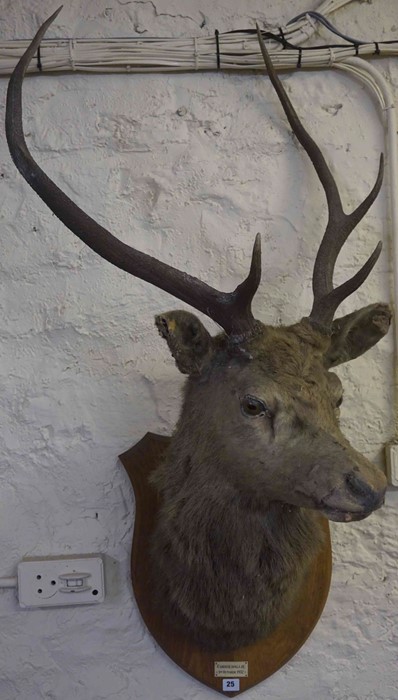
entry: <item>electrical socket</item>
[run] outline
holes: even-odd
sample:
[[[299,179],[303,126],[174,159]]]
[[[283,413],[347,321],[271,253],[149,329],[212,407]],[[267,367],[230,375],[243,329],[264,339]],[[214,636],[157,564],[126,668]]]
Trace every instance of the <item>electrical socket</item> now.
[[[105,597],[104,572],[103,561],[101,555],[80,555],[78,556],[66,556],[39,558],[27,558],[18,563],[18,596],[20,607],[24,608],[92,604],[97,604],[103,602]]]
[[[387,445],[386,444],[387,471],[387,475],[388,483],[393,486],[398,487],[398,443],[392,443]]]

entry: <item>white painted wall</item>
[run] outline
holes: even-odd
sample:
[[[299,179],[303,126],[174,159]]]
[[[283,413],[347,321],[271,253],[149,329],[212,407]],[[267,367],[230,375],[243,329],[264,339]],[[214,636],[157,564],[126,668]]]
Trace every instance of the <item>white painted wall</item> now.
[[[150,430],[170,434],[179,410],[181,379],[152,322],[155,314],[182,304],[100,260],[58,222],[17,173],[1,137],[1,315],[1,405],[0,576],[12,575],[23,556],[95,552],[107,554],[110,594],[105,604],[96,608],[20,611],[13,591],[0,591],[0,700],[181,700],[206,700],[217,695],[181,672],[156,646],[137,614],[128,576],[134,512],[133,492],[116,457]],[[324,197],[308,159],[294,144],[269,83],[262,76],[210,74],[193,75],[67,75],[28,78],[25,87],[25,130],[39,162],[66,192],[125,241],[228,291],[244,276],[255,232],[263,232],[263,283],[255,301],[255,312],[268,323],[291,322],[309,312],[311,267],[325,222]],[[246,694],[249,700],[397,700],[398,676],[397,492],[389,492],[385,508],[361,523],[333,525],[334,575],[329,601],[317,629],[300,653],[275,676]],[[106,37],[140,33],[144,36],[191,36],[252,26],[256,18],[282,24],[315,4],[305,0],[219,0],[131,0],[68,0],[49,36]],[[287,75],[284,80],[305,123],[321,145],[337,175],[347,208],[362,199],[373,183],[383,139],[376,106],[363,87],[337,72]],[[365,455],[378,459],[393,433],[392,334],[368,354],[340,370],[346,390],[342,416],[345,432]],[[384,252],[369,281],[342,311],[390,297],[390,247],[385,189],[341,255],[336,276],[340,281],[362,263],[380,237],[385,241]],[[396,0],[355,1],[332,18],[341,29],[360,38],[382,40],[396,37],[398,21]],[[52,0],[0,0],[1,36],[7,39],[31,37],[39,23],[57,7]],[[385,60],[376,63],[393,86],[398,86],[397,61]],[[1,79],[1,117],[3,121],[6,80]]]

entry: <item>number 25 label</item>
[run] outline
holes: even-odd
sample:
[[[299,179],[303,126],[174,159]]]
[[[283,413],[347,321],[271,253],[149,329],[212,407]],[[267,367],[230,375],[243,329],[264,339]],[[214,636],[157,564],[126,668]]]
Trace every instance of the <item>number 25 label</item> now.
[[[238,679],[223,679],[222,690],[228,692],[239,691],[240,689],[240,680]]]

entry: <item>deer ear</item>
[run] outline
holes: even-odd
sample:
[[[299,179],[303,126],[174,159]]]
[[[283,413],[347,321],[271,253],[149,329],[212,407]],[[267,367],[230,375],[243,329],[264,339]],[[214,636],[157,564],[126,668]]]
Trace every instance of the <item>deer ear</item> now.
[[[165,338],[178,368],[182,373],[192,375],[199,375],[208,363],[213,353],[213,339],[201,322],[195,315],[185,311],[172,311],[155,317],[155,322],[161,336]]]
[[[325,363],[327,367],[335,366],[355,358],[364,353],[379,341],[387,332],[391,323],[392,312],[387,304],[378,303],[367,306],[343,317],[334,321],[332,327],[331,343],[325,357]]]

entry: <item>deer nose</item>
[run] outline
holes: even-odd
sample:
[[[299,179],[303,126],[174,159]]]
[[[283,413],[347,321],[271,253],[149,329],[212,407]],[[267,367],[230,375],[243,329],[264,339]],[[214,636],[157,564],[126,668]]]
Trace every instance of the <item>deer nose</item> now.
[[[374,510],[382,505],[384,501],[384,496],[385,488],[381,491],[375,490],[372,487],[353,472],[347,474],[345,479],[347,487],[350,493],[365,509],[370,511]]]

